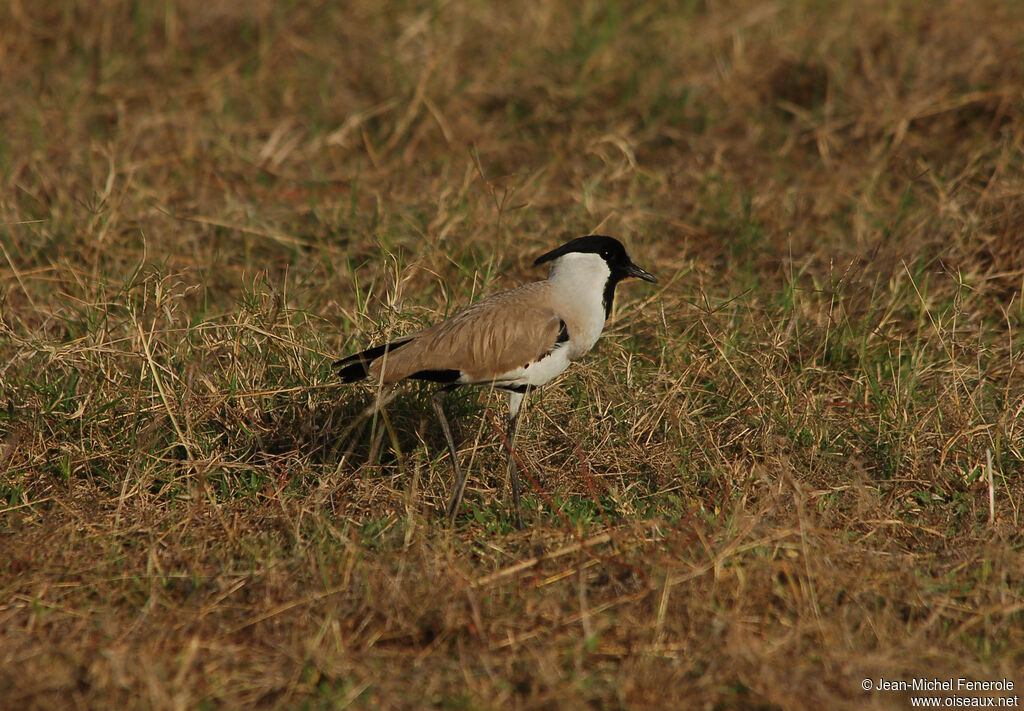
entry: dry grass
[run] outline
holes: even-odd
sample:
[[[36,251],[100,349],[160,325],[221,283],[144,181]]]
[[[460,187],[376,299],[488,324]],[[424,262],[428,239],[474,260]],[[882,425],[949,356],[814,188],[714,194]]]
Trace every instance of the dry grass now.
[[[523,3],[290,3],[177,0],[146,4],[15,0],[0,5],[0,706],[7,708],[906,708],[908,693],[860,691],[862,678],[1024,678],[1024,555],[1022,551],[1024,195],[1024,9],[1011,2],[855,2]],[[478,295],[542,276],[529,262],[561,240],[594,230],[619,236],[662,283],[622,288],[614,321],[589,359],[532,400],[522,430],[522,454],[532,478],[524,534],[509,527],[497,428],[501,400],[467,392],[461,406],[463,457],[473,467],[462,518],[451,531],[439,513],[452,478],[424,391],[412,387],[372,426],[349,428],[372,394],[336,383],[328,362],[360,345],[434,320]]]

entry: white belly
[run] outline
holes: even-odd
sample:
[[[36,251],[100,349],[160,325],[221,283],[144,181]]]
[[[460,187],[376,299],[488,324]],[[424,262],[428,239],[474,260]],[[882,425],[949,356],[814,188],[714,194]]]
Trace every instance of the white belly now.
[[[555,348],[547,356],[516,369],[495,380],[495,385],[527,385],[533,387],[544,385],[565,371],[570,363],[568,343],[564,343]]]

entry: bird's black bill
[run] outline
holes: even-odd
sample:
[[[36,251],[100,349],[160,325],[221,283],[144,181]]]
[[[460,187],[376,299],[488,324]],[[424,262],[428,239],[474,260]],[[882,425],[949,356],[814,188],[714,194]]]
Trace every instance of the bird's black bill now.
[[[627,276],[641,279],[649,282],[656,283],[658,282],[657,278],[645,270],[634,263],[630,263],[626,270]]]

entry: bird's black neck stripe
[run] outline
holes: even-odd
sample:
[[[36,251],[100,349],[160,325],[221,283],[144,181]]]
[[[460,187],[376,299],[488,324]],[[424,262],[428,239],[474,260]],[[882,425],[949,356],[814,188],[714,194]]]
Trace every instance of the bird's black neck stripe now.
[[[614,273],[608,276],[602,298],[602,303],[604,307],[606,320],[610,315],[613,303],[615,289],[619,281],[621,281],[623,277],[617,277]]]

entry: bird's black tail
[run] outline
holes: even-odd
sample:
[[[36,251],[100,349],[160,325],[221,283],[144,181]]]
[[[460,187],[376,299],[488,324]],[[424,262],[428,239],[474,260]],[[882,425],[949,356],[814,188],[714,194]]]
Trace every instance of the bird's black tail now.
[[[340,368],[339,374],[343,382],[348,383],[368,378],[370,365],[378,358],[389,352],[409,343],[411,339],[405,339],[374,347],[339,360],[333,364],[335,368]]]

